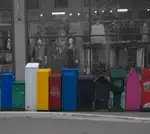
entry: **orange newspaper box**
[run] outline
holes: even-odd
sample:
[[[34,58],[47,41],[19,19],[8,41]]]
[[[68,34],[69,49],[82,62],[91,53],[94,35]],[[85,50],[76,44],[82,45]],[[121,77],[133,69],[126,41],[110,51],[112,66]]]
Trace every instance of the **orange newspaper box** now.
[[[39,111],[48,111],[49,109],[49,77],[51,73],[51,69],[40,69],[37,71],[37,75],[36,78],[37,76],[36,87],[36,110]]]

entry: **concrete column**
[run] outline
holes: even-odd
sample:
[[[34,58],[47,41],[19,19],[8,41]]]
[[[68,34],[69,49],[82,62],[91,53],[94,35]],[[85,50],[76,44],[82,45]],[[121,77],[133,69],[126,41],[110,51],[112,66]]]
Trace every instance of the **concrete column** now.
[[[140,48],[138,49],[137,50],[137,67],[144,68],[144,60],[145,52],[144,48]]]
[[[25,69],[26,61],[26,49],[27,41],[26,36],[27,38],[26,33],[27,19],[26,12],[27,14],[26,7],[26,0],[13,0],[13,15],[14,35],[13,33],[14,39],[14,49],[13,53],[14,59],[14,63],[15,79],[18,80],[24,80]]]

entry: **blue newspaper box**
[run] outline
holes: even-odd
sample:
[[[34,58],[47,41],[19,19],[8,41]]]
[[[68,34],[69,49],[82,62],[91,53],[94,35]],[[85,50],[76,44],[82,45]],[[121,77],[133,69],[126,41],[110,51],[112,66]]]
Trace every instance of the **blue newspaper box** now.
[[[3,73],[2,75],[1,73],[0,79],[1,83],[0,81],[1,91],[1,110],[12,110],[12,86],[13,78],[14,74],[12,73]]]
[[[78,69],[63,69],[62,72],[62,110],[65,111],[73,111],[77,110],[77,89],[78,73]]]

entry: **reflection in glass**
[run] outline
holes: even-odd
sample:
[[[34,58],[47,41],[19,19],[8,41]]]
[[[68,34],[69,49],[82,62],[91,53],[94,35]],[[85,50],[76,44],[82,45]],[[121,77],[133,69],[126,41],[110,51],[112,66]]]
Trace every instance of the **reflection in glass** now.
[[[12,28],[11,21],[12,19],[11,14],[11,10],[0,10],[0,73],[3,72],[12,72],[12,66],[13,62],[12,55]]]

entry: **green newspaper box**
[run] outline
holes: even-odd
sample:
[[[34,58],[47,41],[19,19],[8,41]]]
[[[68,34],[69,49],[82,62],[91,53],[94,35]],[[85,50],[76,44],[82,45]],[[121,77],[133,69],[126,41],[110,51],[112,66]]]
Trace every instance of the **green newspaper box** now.
[[[111,90],[113,93],[113,106],[111,110],[113,111],[120,112],[118,111],[123,111],[124,107],[123,109],[124,106],[122,106],[123,102],[125,102],[125,96],[122,95],[126,95],[124,93],[125,80],[126,76],[126,71],[123,69],[113,69],[112,71],[111,69],[110,78],[110,82],[112,87]]]
[[[21,81],[15,81],[14,83],[13,81],[12,88],[12,109],[15,110],[24,110],[25,108],[25,83]]]

